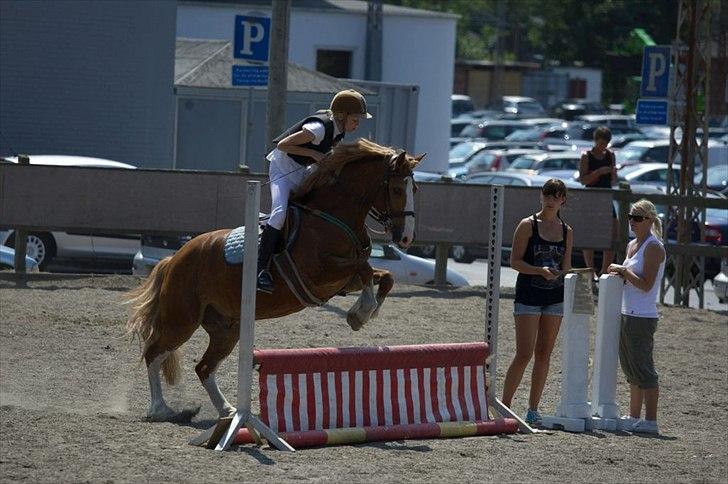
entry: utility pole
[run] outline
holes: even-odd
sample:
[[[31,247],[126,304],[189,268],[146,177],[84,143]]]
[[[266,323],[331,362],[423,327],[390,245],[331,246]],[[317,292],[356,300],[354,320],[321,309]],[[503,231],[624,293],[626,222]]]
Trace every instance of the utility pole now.
[[[272,0],[271,34],[268,91],[267,94],[267,122],[266,127],[267,151],[273,148],[272,140],[285,129],[285,116],[287,100],[287,73],[291,0]]]
[[[506,23],[505,18],[505,0],[497,0],[496,36],[494,66],[494,71],[490,82],[489,99],[489,104],[500,101],[503,94],[503,88],[502,90],[504,68],[503,63],[503,34]]]
[[[382,9],[382,0],[368,0],[367,19],[365,62],[365,79],[375,81],[381,81],[382,59],[383,18]]]
[[[689,205],[669,208],[664,227],[677,227],[677,237],[678,249],[688,246],[691,242],[692,227],[697,224],[700,231],[700,242],[705,243],[705,208],[697,206],[694,202],[706,196],[706,185],[695,186],[694,181],[695,166],[700,166],[705,181],[708,162],[708,107],[710,60],[710,28],[711,0],[680,0],[678,14],[677,30],[672,53],[674,69],[674,77],[672,81],[670,143],[668,160],[667,195],[677,195],[687,200]],[[700,309],[704,306],[705,257],[692,255],[678,251],[667,256],[666,275],[661,284],[660,300],[664,302],[665,293],[671,286],[674,291],[673,304],[689,307],[690,290],[695,289],[698,295]],[[675,157],[680,154],[680,180],[674,180],[672,169]],[[702,126],[703,132],[701,139],[696,138],[697,126]],[[705,99],[703,103],[698,103],[699,98]]]

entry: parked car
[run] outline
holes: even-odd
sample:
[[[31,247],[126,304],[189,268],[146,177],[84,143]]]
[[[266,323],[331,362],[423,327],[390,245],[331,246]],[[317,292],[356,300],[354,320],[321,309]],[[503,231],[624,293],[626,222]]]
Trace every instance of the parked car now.
[[[530,97],[516,96],[503,96],[499,102],[495,104],[492,108],[503,113],[508,116],[515,117],[544,117],[546,112],[541,104],[535,99]]]
[[[451,119],[451,129],[450,138],[458,138],[462,130],[467,126],[468,126],[474,122],[473,118],[464,116],[459,117]]]
[[[554,152],[524,155],[515,159],[506,171],[511,172],[521,172],[533,174],[544,174],[549,171],[562,170],[578,170],[581,157],[581,153],[570,151],[564,151],[562,152]]]
[[[403,284],[433,284],[435,279],[435,262],[403,252],[393,244],[386,244],[373,243],[369,261],[373,267],[388,270],[392,273],[396,281]],[[164,258],[172,255],[187,242],[192,238],[188,236],[176,237],[143,236],[141,247],[135,256],[132,273],[141,276],[147,276],[158,262]],[[455,287],[468,286],[469,284],[466,278],[453,269],[448,268],[446,276],[447,284]]]
[[[626,166],[617,171],[618,180],[627,181],[630,185],[634,183],[646,185],[653,185],[665,189],[667,185],[668,167],[668,163],[641,163],[639,164]],[[673,179],[680,180],[680,165],[673,165],[672,169],[673,175]]]
[[[451,144],[455,141],[460,142],[470,140],[482,140],[493,141],[504,140],[509,134],[523,126],[519,121],[499,120],[487,120],[483,121],[477,121],[463,128],[458,138],[451,138]]]
[[[586,114],[603,114],[605,110],[601,103],[579,98],[574,98],[570,99],[567,99],[555,105],[552,109],[553,113],[558,116],[570,120]]]
[[[464,182],[468,184],[500,185],[509,186],[542,186],[547,181],[553,177],[539,174],[530,174],[522,172],[515,172],[507,171],[505,172],[494,172],[478,173],[466,178]],[[583,188],[580,184],[574,181],[565,181],[567,188]]]
[[[578,117],[579,120],[600,126],[607,126],[611,129],[617,127],[637,127],[636,121],[634,115],[614,114],[586,114]]]
[[[0,269],[8,269],[15,270],[15,250],[12,248],[4,246],[0,246]],[[30,273],[40,271],[37,262],[30,256],[26,255],[25,258],[26,272]]]
[[[728,196],[728,164],[724,164],[720,165],[716,165],[708,168],[706,175],[706,182],[707,188],[717,191],[724,195]],[[695,177],[694,182],[697,187],[702,183],[702,172],[699,172]]]
[[[618,168],[623,166],[632,165],[639,163],[667,163],[668,159],[670,142],[669,139],[665,139],[653,140],[639,140],[628,143],[615,154]]]
[[[486,143],[481,141],[464,141],[457,144],[450,149],[448,156],[448,160],[450,167],[455,167],[460,164],[470,155],[486,146]]]
[[[471,97],[466,95],[458,94],[452,94],[451,97],[452,112],[451,116],[455,117],[461,114],[475,110]]]
[[[140,239],[139,235],[133,234],[119,234],[51,231],[52,232],[30,232],[27,237],[27,254],[35,260],[41,270],[46,270],[51,263],[60,259],[98,262],[103,261],[126,262],[130,264],[139,247]],[[136,169],[133,165],[105,159],[78,156],[60,155],[39,155],[30,157],[30,165],[39,165],[88,167],[117,169]],[[0,245],[15,247],[15,231],[0,228]],[[2,162],[11,163],[17,163],[17,157],[5,157]]]

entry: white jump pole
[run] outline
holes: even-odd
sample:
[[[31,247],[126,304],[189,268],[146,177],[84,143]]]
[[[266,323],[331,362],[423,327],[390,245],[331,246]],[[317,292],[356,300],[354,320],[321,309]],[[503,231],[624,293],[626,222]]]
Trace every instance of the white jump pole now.
[[[487,374],[488,390],[488,400],[498,414],[504,417],[514,418],[518,421],[520,431],[527,433],[537,432],[532,428],[516,414],[499,400],[497,396],[497,344],[498,334],[500,278],[502,243],[503,216],[505,201],[505,187],[501,185],[492,185],[491,190],[491,201],[487,221],[489,228],[489,234],[486,295],[486,311],[485,340],[489,346],[490,356],[485,366]]]
[[[574,432],[583,432],[586,428],[586,419],[590,418],[590,405],[587,399],[587,395],[589,379],[588,369],[589,361],[589,328],[590,316],[593,311],[593,304],[589,303],[587,308],[581,308],[575,304],[578,278],[591,278],[592,271],[581,274],[567,274],[564,283],[564,312],[563,325],[561,333],[562,345],[562,365],[561,398],[556,415],[543,417],[541,425],[546,428],[553,429],[559,429]],[[591,288],[589,282],[584,290],[588,291],[587,297],[591,298]]]
[[[620,328],[621,303],[624,281],[621,277],[614,275],[601,275],[599,282],[599,291],[597,329],[595,344],[595,352],[591,394],[591,409],[593,417],[586,424],[592,428],[604,430],[616,430],[619,416],[619,410],[616,400],[616,390]]]
[[[255,313],[256,291],[256,276],[258,245],[258,223],[260,203],[260,189],[261,183],[257,181],[247,181],[247,188],[245,227],[245,242],[242,277],[238,377],[238,401],[237,410],[227,430],[214,449],[220,451],[229,449],[240,428],[245,424],[250,430],[255,429],[273,446],[280,450],[295,451],[291,446],[263,423],[251,410]]]

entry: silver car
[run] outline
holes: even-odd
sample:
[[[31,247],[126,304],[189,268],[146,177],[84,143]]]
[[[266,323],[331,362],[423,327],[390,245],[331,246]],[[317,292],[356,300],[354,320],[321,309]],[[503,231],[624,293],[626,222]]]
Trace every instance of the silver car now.
[[[119,234],[49,231],[29,232],[27,239],[27,255],[33,258],[37,263],[41,270],[46,270],[50,264],[56,260],[64,259],[69,260],[130,262],[139,249],[140,241],[139,235],[133,234]],[[55,155],[30,156],[30,164],[37,165],[128,169],[135,169],[135,166],[106,159],[77,156]],[[15,230],[0,228],[0,246],[15,247]],[[17,163],[17,157],[8,157],[1,160],[6,163]]]

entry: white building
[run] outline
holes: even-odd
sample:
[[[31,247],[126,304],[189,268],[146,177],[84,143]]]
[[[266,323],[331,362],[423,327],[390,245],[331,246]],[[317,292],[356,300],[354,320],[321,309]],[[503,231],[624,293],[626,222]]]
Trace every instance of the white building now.
[[[420,86],[415,144],[415,151],[428,153],[420,168],[429,171],[444,171],[447,166],[451,110],[450,97],[453,90],[453,77],[457,15],[383,5],[383,25],[381,82],[412,84]],[[367,20],[367,2],[356,0],[308,0],[293,2],[290,21],[289,61],[314,70],[327,63],[335,63],[340,70],[338,76],[359,79],[364,79]],[[270,15],[270,1],[249,0],[227,1],[179,0],[177,12],[177,37],[233,40],[235,16],[256,13]]]

